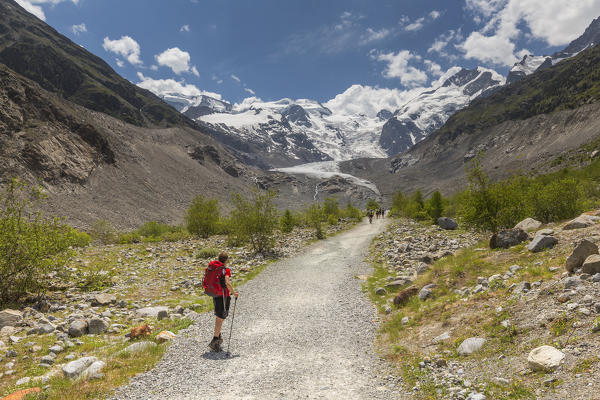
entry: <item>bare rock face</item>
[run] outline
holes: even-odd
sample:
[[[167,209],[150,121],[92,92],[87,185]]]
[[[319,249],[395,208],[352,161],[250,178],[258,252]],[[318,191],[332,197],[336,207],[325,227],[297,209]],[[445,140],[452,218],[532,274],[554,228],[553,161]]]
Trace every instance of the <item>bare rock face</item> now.
[[[489,243],[491,249],[501,248],[508,249],[508,248],[519,244],[529,239],[528,234],[524,230],[517,228],[512,229],[504,230],[493,234],[490,240],[490,245]]]
[[[567,257],[565,267],[568,272],[572,273],[576,269],[582,266],[585,260],[590,256],[594,254],[598,254],[599,252],[597,245],[586,239],[578,241],[572,253]]]

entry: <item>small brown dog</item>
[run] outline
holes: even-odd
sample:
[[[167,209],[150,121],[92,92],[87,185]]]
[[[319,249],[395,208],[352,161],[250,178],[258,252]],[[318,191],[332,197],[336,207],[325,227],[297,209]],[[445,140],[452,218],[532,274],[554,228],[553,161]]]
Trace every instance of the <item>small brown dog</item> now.
[[[130,334],[130,338],[131,340],[144,336],[149,335],[152,331],[152,329],[148,324],[132,328]]]

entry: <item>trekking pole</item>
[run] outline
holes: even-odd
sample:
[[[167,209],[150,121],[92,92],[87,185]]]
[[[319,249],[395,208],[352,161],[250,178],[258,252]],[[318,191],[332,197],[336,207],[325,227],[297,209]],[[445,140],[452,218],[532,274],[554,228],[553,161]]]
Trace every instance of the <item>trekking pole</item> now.
[[[227,357],[231,357],[231,353],[229,352],[231,341],[232,332],[235,314],[235,312],[237,301],[237,297],[235,297],[234,304],[234,306],[232,316],[230,329],[230,333],[228,341],[228,345],[226,353]]]

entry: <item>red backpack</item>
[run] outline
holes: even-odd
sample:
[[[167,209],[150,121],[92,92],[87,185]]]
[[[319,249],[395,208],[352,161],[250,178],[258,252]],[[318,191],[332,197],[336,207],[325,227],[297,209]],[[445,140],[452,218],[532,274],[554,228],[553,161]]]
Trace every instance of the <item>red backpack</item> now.
[[[214,261],[210,263],[206,269],[203,280],[203,287],[205,291],[205,294],[211,297],[219,297],[224,296],[225,278],[225,271],[226,267],[222,262]]]

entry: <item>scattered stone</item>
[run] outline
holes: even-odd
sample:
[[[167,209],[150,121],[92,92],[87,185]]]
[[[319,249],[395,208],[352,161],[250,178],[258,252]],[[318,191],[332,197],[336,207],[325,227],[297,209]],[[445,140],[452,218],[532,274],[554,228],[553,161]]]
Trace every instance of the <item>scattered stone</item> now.
[[[156,307],[147,307],[139,309],[136,312],[137,316],[142,317],[148,317],[157,318],[160,311],[164,311],[168,312],[168,307],[164,306],[158,306]]]
[[[95,361],[80,374],[78,378],[81,379],[96,379],[102,377],[101,371],[106,365],[107,364],[103,361]]]
[[[380,287],[375,290],[375,294],[379,296],[382,296],[387,294],[387,292],[384,288]]]
[[[591,279],[594,283],[600,282],[600,273],[597,273],[593,275]]]
[[[490,240],[489,245],[491,249],[501,248],[508,249],[508,248],[519,244],[529,239],[528,234],[524,230],[520,229],[510,229],[508,230],[503,230],[499,232],[493,234]]]
[[[385,285],[385,288],[388,289],[394,290],[398,289],[403,286],[407,283],[407,281],[403,279],[399,279],[391,282]]]
[[[18,386],[24,385],[28,384],[31,380],[31,378],[29,377],[24,377],[16,381],[15,385]]]
[[[558,367],[565,356],[565,354],[552,346],[544,345],[539,347],[532,350],[529,354],[527,359],[529,367],[534,371],[552,371]]]
[[[558,381],[558,378],[556,377],[549,377],[543,381],[544,386],[550,386],[554,383]]]
[[[434,344],[437,344],[444,341],[450,339],[450,335],[449,332],[445,332],[440,335],[434,338],[432,341]]]
[[[79,359],[68,363],[62,368],[62,370],[65,376],[72,379],[77,377],[91,365],[99,360],[95,357],[83,357]]]
[[[419,299],[423,301],[432,296],[432,291],[426,286],[421,289],[418,294]]]
[[[536,232],[537,235],[553,235],[555,233],[553,229],[547,228],[546,229],[542,229]]]
[[[568,272],[572,273],[576,269],[582,266],[585,260],[590,256],[594,254],[598,254],[598,249],[597,245],[587,239],[583,239],[576,243],[575,247],[572,253],[567,257],[565,267]]]
[[[92,306],[105,306],[113,304],[115,304],[117,299],[116,300],[116,295],[112,294],[103,293],[101,294],[97,294],[93,297],[92,302],[91,301]]]
[[[594,275],[598,273],[600,273],[600,255],[596,254],[593,254],[588,257],[587,257],[583,263],[582,267],[582,271],[587,274]]]
[[[577,277],[568,277],[565,281],[565,289],[568,289],[576,287],[580,285],[581,284],[581,280]]]
[[[443,229],[448,230],[453,230],[457,229],[458,225],[456,221],[450,218],[444,217],[440,217],[437,222],[439,226]]]
[[[600,332],[600,318],[599,318],[594,321],[594,322],[591,330],[593,334],[594,333]]]
[[[387,305],[384,311],[386,315],[392,314],[391,313],[392,311],[392,307],[389,305]]]
[[[503,385],[509,385],[510,383],[511,382],[507,379],[500,377],[495,377],[494,380],[497,383]]]
[[[94,334],[92,335],[101,334],[105,332],[106,332],[109,326],[109,322],[108,324],[104,319],[98,318],[93,318],[89,320],[88,330],[89,334]]]
[[[530,289],[531,291],[531,285],[530,283],[526,281],[522,281],[514,287],[513,292],[516,293],[524,293],[529,291]]]
[[[417,274],[420,275],[421,275],[427,272],[430,268],[430,267],[428,264],[421,262],[417,265],[416,270]]]
[[[69,336],[74,337],[79,337],[85,335],[88,331],[88,325],[87,321],[83,320],[77,320],[73,322],[70,324],[68,331]]]
[[[567,223],[563,228],[563,230],[567,230],[580,229],[592,226],[596,223],[595,222],[590,216],[584,215],[582,215],[578,217]]]
[[[518,223],[514,228],[515,229],[521,229],[525,231],[529,231],[536,230],[542,226],[542,222],[536,220],[532,218],[526,218],[526,219]]]
[[[409,299],[418,293],[419,293],[419,289],[415,286],[411,286],[403,290],[397,294],[392,302],[396,305],[403,305],[407,303]]]
[[[144,342],[140,342],[132,344],[127,347],[123,350],[123,352],[132,353],[140,352],[152,347],[156,346],[156,343],[155,343],[148,341],[142,341]]]
[[[570,299],[570,294],[568,293],[562,293],[557,297],[557,301],[560,303],[565,303],[569,301]]]
[[[460,345],[457,351],[459,355],[469,355],[480,350],[485,343],[486,339],[478,337],[470,337],[472,338],[465,339]]]
[[[174,340],[176,337],[176,336],[173,332],[167,331],[161,331],[156,337],[156,341],[159,343],[163,343],[165,342]]]
[[[473,392],[468,396],[466,400],[485,400],[487,399],[485,395],[481,393]]]
[[[513,265],[509,267],[509,271],[514,274],[515,273],[520,270],[522,270],[522,267],[518,265]]]
[[[55,360],[55,355],[54,357],[50,355],[45,355],[47,356],[42,357],[40,361],[40,364],[50,365],[54,364]]]
[[[527,249],[532,252],[538,252],[548,248],[552,248],[559,242],[554,236],[538,235],[527,245]]]
[[[23,320],[23,316],[22,312],[16,310],[8,309],[0,311],[0,330],[6,326],[14,326]]]
[[[409,318],[405,316],[405,318],[404,316],[401,320],[401,324],[404,325],[408,324],[409,320]]]

